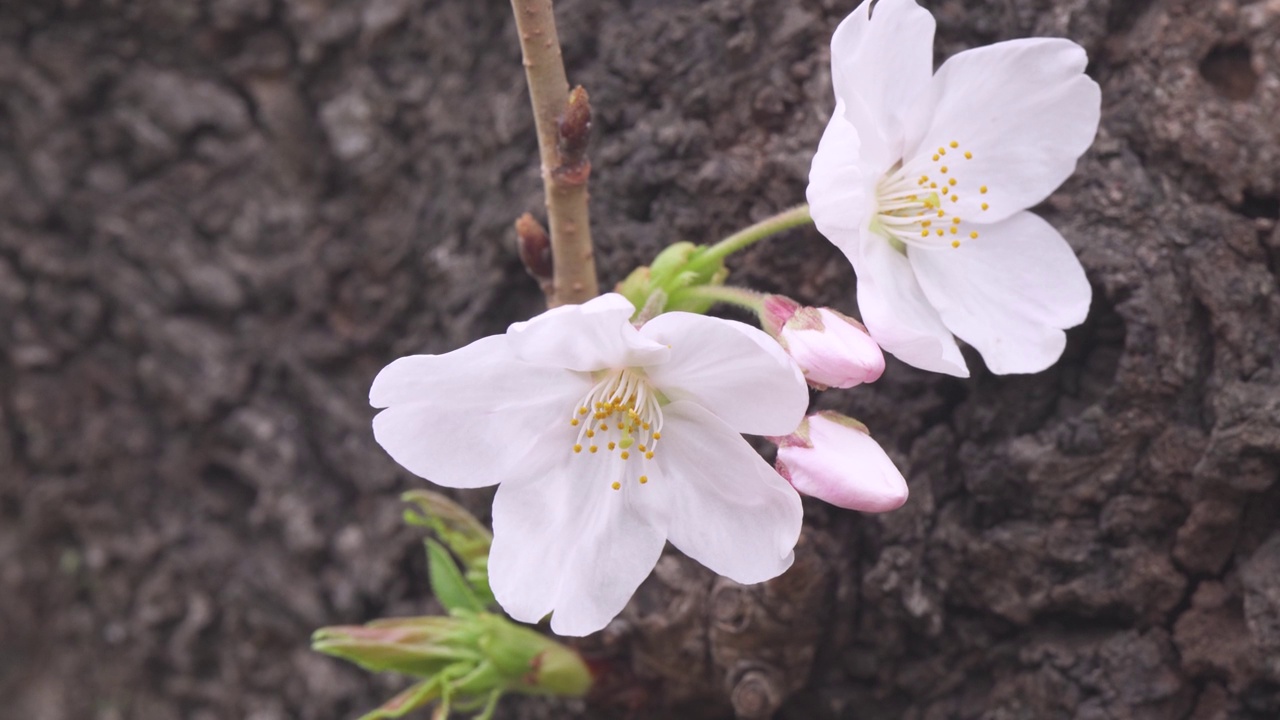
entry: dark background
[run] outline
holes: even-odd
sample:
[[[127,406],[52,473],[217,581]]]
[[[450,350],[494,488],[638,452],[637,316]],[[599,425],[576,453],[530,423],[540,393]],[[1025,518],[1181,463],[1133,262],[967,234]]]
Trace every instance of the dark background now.
[[[376,370],[402,353],[447,351],[541,310],[541,296],[513,253],[512,219],[541,205],[534,137],[509,5],[503,0],[2,0],[0,21],[0,717],[42,720],[346,718],[375,705],[403,685],[308,652],[307,634],[317,626],[431,611],[419,534],[401,527],[398,492],[424,484],[396,467],[373,442],[365,393]],[[939,57],[992,41],[1031,35],[1065,36],[1085,45],[1104,96],[1102,130],[1074,177],[1040,208],[1077,250],[1095,291],[1092,310],[1056,367],[1035,376],[992,377],[980,368],[966,382],[916,371],[892,360],[882,382],[818,400],[865,420],[911,480],[911,502],[883,517],[813,507],[796,569],[775,584],[739,589],[670,554],[619,622],[584,646],[609,672],[591,704],[505,699],[498,717],[732,718],[731,693],[741,714],[793,719],[1259,719],[1280,717],[1280,228],[1280,4],[1273,0],[933,0]],[[832,105],[826,43],[854,0],[560,0],[557,7],[571,80],[588,86],[596,112],[591,209],[604,288],[673,240],[708,241],[802,200],[811,156]],[[734,261],[735,280],[852,312],[852,274],[843,257],[810,229],[761,245]],[[485,518],[487,493],[462,495]]]

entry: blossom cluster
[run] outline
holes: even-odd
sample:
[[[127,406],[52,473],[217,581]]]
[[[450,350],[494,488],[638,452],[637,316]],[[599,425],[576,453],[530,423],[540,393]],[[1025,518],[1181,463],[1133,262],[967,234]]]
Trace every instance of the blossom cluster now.
[[[917,368],[963,377],[969,374],[956,337],[974,348],[994,373],[1037,372],[1062,355],[1065,329],[1084,321],[1091,293],[1079,262],[1059,232],[1028,210],[1067,178],[1096,133],[1100,101],[1081,47],[1062,39],[1015,40],[959,53],[933,71],[934,18],[912,0],[882,0],[863,4],[838,27],[831,45],[836,108],[814,157],[807,195],[814,224],[850,259],[862,323],[831,309],[807,307],[781,295],[742,295],[764,329],[701,314],[720,295],[692,293],[701,285],[718,289],[726,274],[689,243],[676,247],[627,280],[625,291],[554,309],[448,354],[401,357],[379,373],[370,391],[376,439],[397,462],[420,477],[455,489],[498,485],[493,504],[493,537],[487,568],[494,598],[511,617],[528,623],[549,619],[557,634],[583,635],[600,629],[619,613],[669,543],[717,573],[744,584],[769,580],[789,568],[802,525],[802,494],[865,513],[893,510],[908,499],[904,478],[862,423],[829,411],[807,416],[811,389],[850,388],[877,380],[886,369],[882,349]],[[767,436],[778,446],[776,464],[766,462],[742,435]]]

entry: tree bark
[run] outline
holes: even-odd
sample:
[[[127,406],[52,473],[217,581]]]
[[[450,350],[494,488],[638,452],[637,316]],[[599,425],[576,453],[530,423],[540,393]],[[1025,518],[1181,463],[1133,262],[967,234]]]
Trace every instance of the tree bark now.
[[[510,223],[541,202],[540,170],[513,19],[506,0],[101,3],[83,0],[11,0],[0,5],[0,696],[16,718],[352,718],[404,686],[307,651],[312,628],[432,611],[419,532],[401,526],[398,492],[420,486],[373,443],[366,392],[377,369],[401,354],[449,351],[540,311],[543,296],[516,256]],[[1104,97],[1102,130],[1074,177],[1039,208],[1077,250],[1094,288],[1093,306],[1057,366],[1034,376],[990,376],[967,350],[974,377],[964,381],[915,371],[892,359],[881,382],[821,399],[868,424],[910,479],[912,498],[902,510],[876,517],[811,505],[795,569],[774,583],[744,588],[714,577],[672,549],[616,626],[581,644],[608,672],[586,704],[504,698],[499,718],[738,718],[831,719],[1275,718],[1280,715],[1280,142],[1280,8],[1273,2],[1174,0],[923,0],[938,18],[937,59],[996,40],[1063,35],[1085,45]],[[556,0],[568,73],[592,91],[592,214],[603,288],[675,240],[708,242],[803,200],[809,162],[832,106],[827,42],[853,0]],[[796,230],[732,258],[733,280],[855,313],[853,273],[842,256],[813,230]],[[484,518],[491,495],[476,490],[458,496]]]

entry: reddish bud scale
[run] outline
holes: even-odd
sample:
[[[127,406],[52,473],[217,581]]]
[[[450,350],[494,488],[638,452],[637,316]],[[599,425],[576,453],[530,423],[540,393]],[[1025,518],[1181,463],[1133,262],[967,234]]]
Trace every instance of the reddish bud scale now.
[[[529,274],[540,282],[550,282],[553,277],[553,264],[550,239],[546,230],[531,214],[525,213],[516,221],[515,225],[518,241],[518,250],[521,260]]]

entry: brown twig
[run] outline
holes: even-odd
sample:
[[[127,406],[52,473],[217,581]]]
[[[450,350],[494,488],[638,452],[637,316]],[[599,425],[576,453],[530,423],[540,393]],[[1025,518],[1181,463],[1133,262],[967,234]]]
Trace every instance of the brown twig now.
[[[512,0],[538,137],[554,267],[554,279],[548,306],[583,302],[595,296],[598,290],[588,217],[586,180],[591,167],[583,155],[590,126],[590,112],[585,91],[575,90],[572,105],[557,34],[551,0]]]

